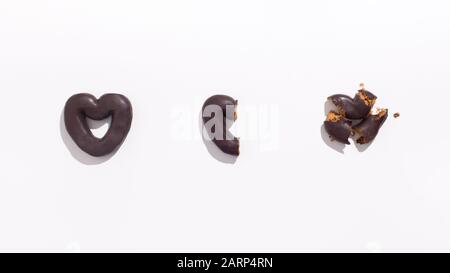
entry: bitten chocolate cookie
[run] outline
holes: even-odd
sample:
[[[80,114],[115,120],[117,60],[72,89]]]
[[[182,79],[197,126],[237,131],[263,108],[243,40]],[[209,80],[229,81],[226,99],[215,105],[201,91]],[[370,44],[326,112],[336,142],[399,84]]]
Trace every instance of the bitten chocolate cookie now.
[[[348,119],[362,119],[368,116],[372,108],[376,101],[377,97],[370,92],[364,89],[361,89],[355,94],[354,99],[346,95],[340,94],[333,95],[328,98],[338,109],[339,114],[343,116]]]
[[[379,130],[386,120],[388,116],[388,109],[378,109],[377,113],[372,114],[367,117],[360,123],[352,127],[354,132],[357,137],[357,143],[361,144],[365,144],[370,142],[375,139],[379,131]]]
[[[345,119],[343,116],[336,112],[332,111],[331,111],[327,114],[327,118],[324,123],[325,129],[326,131],[332,139],[345,144],[351,144],[348,140],[352,132],[351,121]]]
[[[207,99],[203,105],[202,110],[202,117],[204,126],[209,137],[212,141],[220,150],[229,155],[238,156],[240,152],[239,151],[240,144],[238,139],[228,130],[237,118],[237,107],[238,101],[229,96],[223,95],[214,95]]]
[[[68,99],[65,106],[64,113],[64,118],[66,129],[68,133],[81,150],[93,156],[98,157],[107,155],[111,153],[120,146],[126,137],[130,129],[133,116],[131,103],[125,96],[118,94],[106,94],[98,99],[90,94],[83,93],[77,94]],[[97,120],[103,120],[111,116],[111,123],[109,129],[103,138],[98,138],[93,135],[88,125],[86,118]]]

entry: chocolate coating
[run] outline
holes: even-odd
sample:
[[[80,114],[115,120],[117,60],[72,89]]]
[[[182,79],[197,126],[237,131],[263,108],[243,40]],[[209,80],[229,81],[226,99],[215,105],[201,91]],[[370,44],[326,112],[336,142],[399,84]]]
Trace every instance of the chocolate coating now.
[[[380,129],[386,120],[388,116],[388,109],[381,109],[377,114],[371,115],[366,118],[360,123],[353,127],[353,129],[359,136],[356,141],[360,144],[365,144],[370,142],[375,139]]]
[[[93,156],[97,157],[104,156],[111,153],[120,146],[126,137],[130,129],[133,115],[132,110],[132,106],[130,102],[125,96],[118,94],[106,94],[97,99],[91,94],[81,93],[83,94],[77,94],[68,99],[65,106],[64,113],[64,118],[66,129],[68,133],[81,150]],[[102,120],[111,116],[111,123],[109,129],[103,138],[98,138],[93,135],[88,125],[86,118],[97,120]]]
[[[208,133],[213,143],[223,152],[230,155],[237,156],[239,155],[239,145],[240,147],[239,139],[232,134],[227,127],[227,124],[231,124],[237,119],[236,110],[238,102],[230,96],[222,95],[215,95],[208,98],[204,103],[202,109],[202,117],[204,125],[213,119],[219,123],[220,123],[220,120],[213,112],[209,117],[204,110],[210,106],[215,106],[219,107],[222,122],[221,125],[222,134],[217,139],[214,135],[217,128],[213,127]]]
[[[352,98],[346,95],[340,94],[333,95],[328,98],[338,109],[339,113],[343,115],[346,119],[362,119],[368,116],[377,98],[376,96],[367,90],[362,89]]]
[[[345,119],[343,116],[336,112],[330,111],[327,116],[327,120],[324,121],[324,126],[326,131],[332,139],[345,144],[350,144],[349,140],[348,139],[350,136],[352,132],[351,123],[352,125],[351,121]]]

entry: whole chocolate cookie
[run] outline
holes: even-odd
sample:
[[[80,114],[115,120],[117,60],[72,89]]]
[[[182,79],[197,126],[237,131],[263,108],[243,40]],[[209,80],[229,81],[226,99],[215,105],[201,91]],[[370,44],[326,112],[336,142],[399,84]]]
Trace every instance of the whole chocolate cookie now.
[[[107,155],[111,153],[120,146],[126,137],[130,129],[133,115],[132,110],[132,106],[130,102],[125,96],[118,94],[106,94],[98,99],[91,94],[81,93],[70,97],[66,103],[64,111],[64,118],[66,129],[68,133],[81,150],[93,156],[98,157]],[[103,138],[98,138],[93,135],[88,125],[86,118],[97,120],[103,120],[111,116],[111,123],[109,129]]]

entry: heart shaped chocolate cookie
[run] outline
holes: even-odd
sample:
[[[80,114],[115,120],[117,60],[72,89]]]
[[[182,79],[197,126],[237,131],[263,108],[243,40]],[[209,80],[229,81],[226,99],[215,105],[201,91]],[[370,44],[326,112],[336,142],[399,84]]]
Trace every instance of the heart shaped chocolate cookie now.
[[[106,94],[98,99],[90,94],[83,93],[77,94],[68,99],[65,106],[64,113],[64,118],[66,129],[68,133],[81,150],[93,156],[98,157],[107,155],[111,153],[120,146],[126,137],[130,129],[133,115],[132,110],[132,106],[130,102],[125,96],[118,94]],[[103,138],[98,138],[94,136],[89,127],[86,118],[97,120],[103,120],[111,116],[111,123],[109,129]]]

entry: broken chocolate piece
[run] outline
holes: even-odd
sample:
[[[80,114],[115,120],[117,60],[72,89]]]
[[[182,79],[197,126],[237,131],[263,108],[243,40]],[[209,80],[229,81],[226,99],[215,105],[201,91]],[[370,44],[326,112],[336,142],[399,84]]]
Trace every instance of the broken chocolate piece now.
[[[357,134],[357,138],[356,142],[360,144],[366,144],[372,141],[377,135],[380,129],[386,120],[388,116],[388,109],[379,109],[376,114],[372,114],[367,117],[360,123],[353,127],[354,132]]]
[[[336,112],[332,111],[331,111],[327,114],[327,118],[325,122],[324,120],[324,126],[326,131],[332,139],[345,144],[351,144],[348,140],[352,132],[351,125],[351,121],[347,120],[340,114]]]
[[[125,96],[118,94],[105,94],[97,100],[92,94],[77,94],[68,99],[65,106],[64,115],[65,126],[68,133],[81,150],[93,156],[98,157],[106,155],[111,153],[119,147],[126,137],[130,129],[132,120],[132,107],[130,102]],[[103,120],[111,116],[111,123],[109,129],[103,138],[98,138],[93,135],[88,125],[86,118],[97,120]]]
[[[333,95],[328,98],[338,109],[339,114],[343,115],[345,118],[354,120],[358,119],[362,119],[369,115],[372,108],[376,101],[377,97],[370,92],[364,89],[360,89],[356,95],[352,98],[346,95],[340,94]]]
[[[205,129],[209,137],[216,146],[222,151],[227,154],[235,156],[239,156],[239,139],[234,136],[229,130],[234,121],[237,119],[237,114],[236,110],[238,102],[229,96],[223,95],[214,95],[206,100],[202,108],[202,117]]]

